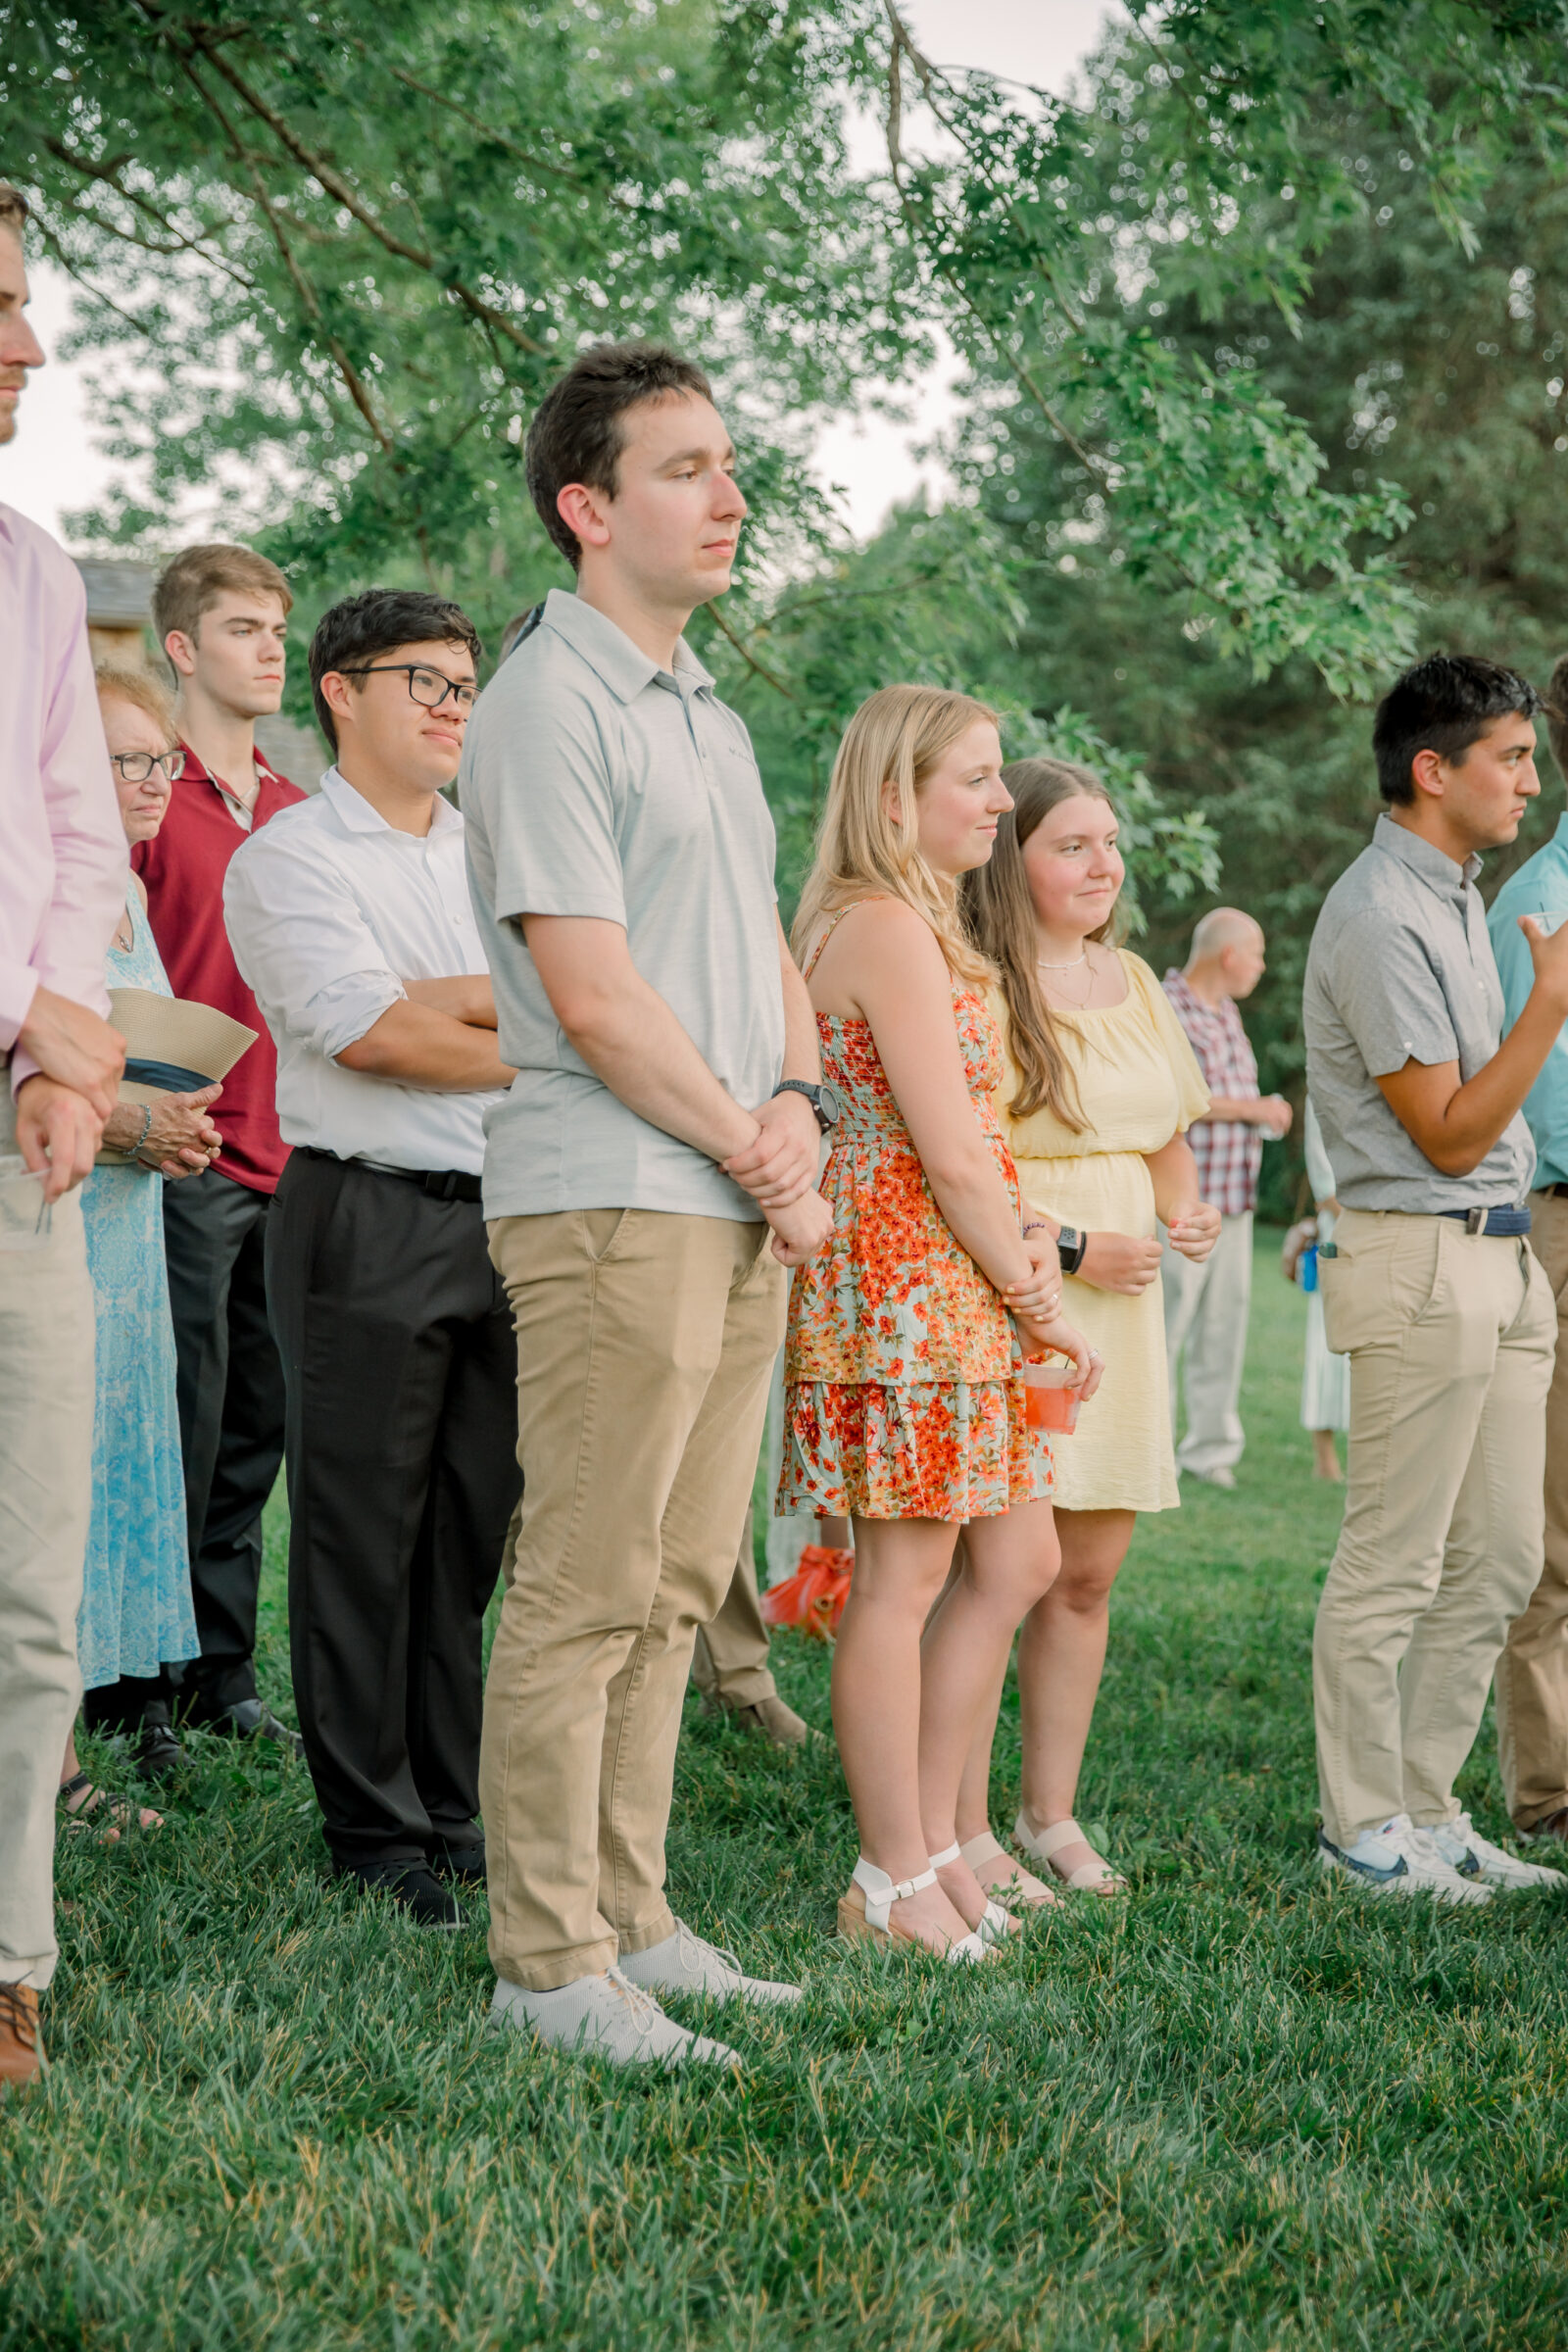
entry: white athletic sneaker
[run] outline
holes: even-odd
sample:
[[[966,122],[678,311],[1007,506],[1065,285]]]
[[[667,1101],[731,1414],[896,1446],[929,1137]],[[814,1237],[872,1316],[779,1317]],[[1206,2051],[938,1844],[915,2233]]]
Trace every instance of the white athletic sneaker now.
[[[1377,1831],[1363,1832],[1348,1850],[1338,1847],[1318,1830],[1318,1858],[1325,1871],[1347,1876],[1372,1893],[1428,1894],[1436,1901],[1457,1905],[1485,1904],[1491,1900],[1491,1888],[1459,1874],[1439,1852],[1428,1835],[1415,1830],[1408,1815],[1400,1813]]]
[[[733,1955],[708,1943],[677,1919],[674,1933],[660,1943],[619,1959],[619,1973],[645,1991],[656,1993],[680,1992],[721,1999],[738,1998],[761,2005],[798,2003],[804,1995],[799,1987],[783,1983],[748,1978]]]
[[[545,2046],[607,2059],[613,2064],[656,2064],[667,2067],[687,2063],[740,2065],[739,2054],[718,2041],[693,2034],[667,2016],[648,1993],[627,1981],[616,1967],[600,1976],[588,1976],[543,1993],[499,1979],[491,2008],[491,2024],[530,2030]]]
[[[1462,1812],[1448,1822],[1413,1832],[1444,1861],[1465,1879],[1507,1890],[1529,1887],[1568,1888],[1568,1878],[1562,1871],[1525,1862],[1486,1839],[1475,1831],[1467,1812]]]

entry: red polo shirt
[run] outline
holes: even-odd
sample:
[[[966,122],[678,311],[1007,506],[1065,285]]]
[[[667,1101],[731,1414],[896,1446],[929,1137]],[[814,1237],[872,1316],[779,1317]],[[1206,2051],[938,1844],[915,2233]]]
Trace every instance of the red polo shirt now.
[[[248,837],[198,756],[186,745],[184,772],[174,785],[159,834],[131,850],[131,863],[146,887],[151,927],[174,996],[213,1006],[259,1033],[225,1080],[212,1113],[224,1141],[215,1168],[245,1187],[271,1194],[289,1153],[280,1137],[275,1104],[277,1054],[266,1021],[236,966],[223,922],[223,883],[228,861]],[[252,831],[305,795],[256,754],[259,790],[253,812]]]

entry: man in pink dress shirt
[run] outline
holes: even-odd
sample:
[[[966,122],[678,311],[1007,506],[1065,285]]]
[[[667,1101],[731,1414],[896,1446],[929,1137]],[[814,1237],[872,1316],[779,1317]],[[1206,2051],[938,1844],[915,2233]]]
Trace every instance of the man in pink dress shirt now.
[[[97,705],[79,575],[49,534],[0,504],[0,2090],[35,2081],[43,2065],[37,2002],[56,1966],[52,1886],[56,1785],[79,1694],[74,1637],[87,1532],[94,1403],[94,1317],[77,1187],[89,1171],[123,1063],[123,1042],[109,1024],[104,956],[127,890],[127,859]],[[14,438],[18,396],[44,356],[24,318],[24,198],[0,182],[0,444]]]

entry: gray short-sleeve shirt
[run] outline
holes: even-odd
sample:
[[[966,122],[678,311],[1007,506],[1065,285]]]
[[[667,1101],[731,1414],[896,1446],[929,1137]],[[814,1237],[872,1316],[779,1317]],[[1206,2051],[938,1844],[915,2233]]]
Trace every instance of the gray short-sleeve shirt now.
[[[1462,1084],[1494,1057],[1499,1047],[1504,1004],[1477,882],[1482,860],[1472,857],[1462,868],[1434,846],[1385,813],[1378,818],[1373,841],[1331,889],[1320,912],[1309,949],[1303,996],[1308,1086],[1345,1207],[1416,1213],[1524,1202],[1534,1174],[1535,1153],[1527,1124],[1517,1113],[1480,1166],[1463,1179],[1446,1175],[1431,1163],[1395,1115],[1376,1081],[1414,1060],[1427,1066],[1457,1061]]]
[[[701,1152],[644,1121],[604,1085],[564,1038],[528,951],[519,918],[529,913],[605,919],[624,927],[636,970],[667,1003],[721,1084],[748,1108],[768,1099],[783,1072],[784,1017],[773,875],[775,832],[745,725],[715,698],[711,677],[681,641],[672,671],[662,670],[603,614],[573,595],[552,591],[540,626],[516,648],[479,698],[467,730],[460,780],[472,896],[495,989],[501,1054],[519,1073],[505,1100],[487,1114],[483,1205],[489,1216],[617,1206],[758,1220],[758,1204]]]

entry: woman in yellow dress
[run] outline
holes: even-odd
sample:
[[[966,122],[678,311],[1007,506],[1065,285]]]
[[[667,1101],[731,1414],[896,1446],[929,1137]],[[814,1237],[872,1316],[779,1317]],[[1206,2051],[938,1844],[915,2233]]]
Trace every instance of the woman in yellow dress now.
[[[1071,1816],[1103,1664],[1110,1590],[1131,1541],[1137,1513],[1178,1507],[1155,1221],[1166,1225],[1173,1248],[1197,1262],[1209,1254],[1219,1230],[1219,1212],[1199,1200],[1196,1166],[1184,1131],[1207,1110],[1208,1095],[1187,1037],[1149,964],[1113,943],[1115,906],[1124,875],[1115,808],[1094,772],[1063,760],[1023,760],[1003,770],[1015,808],[1001,820],[993,860],[964,877],[963,896],[973,937],[1003,975],[994,1001],[1006,1041],[1005,1078],[998,1100],[1028,1209],[1056,1233],[1065,1279],[1062,1313],[1105,1359],[1102,1385],[1054,1452],[1060,1574],[1023,1624],[1017,1653],[1023,1735],[1022,1802],[1013,1837],[1054,1886],[1113,1895],[1127,1883],[1090,1844]],[[959,1838],[987,1830],[993,1710],[974,1745],[959,1804]],[[1004,1882],[1015,1900],[1046,1900],[1047,1884],[1023,1872]]]

